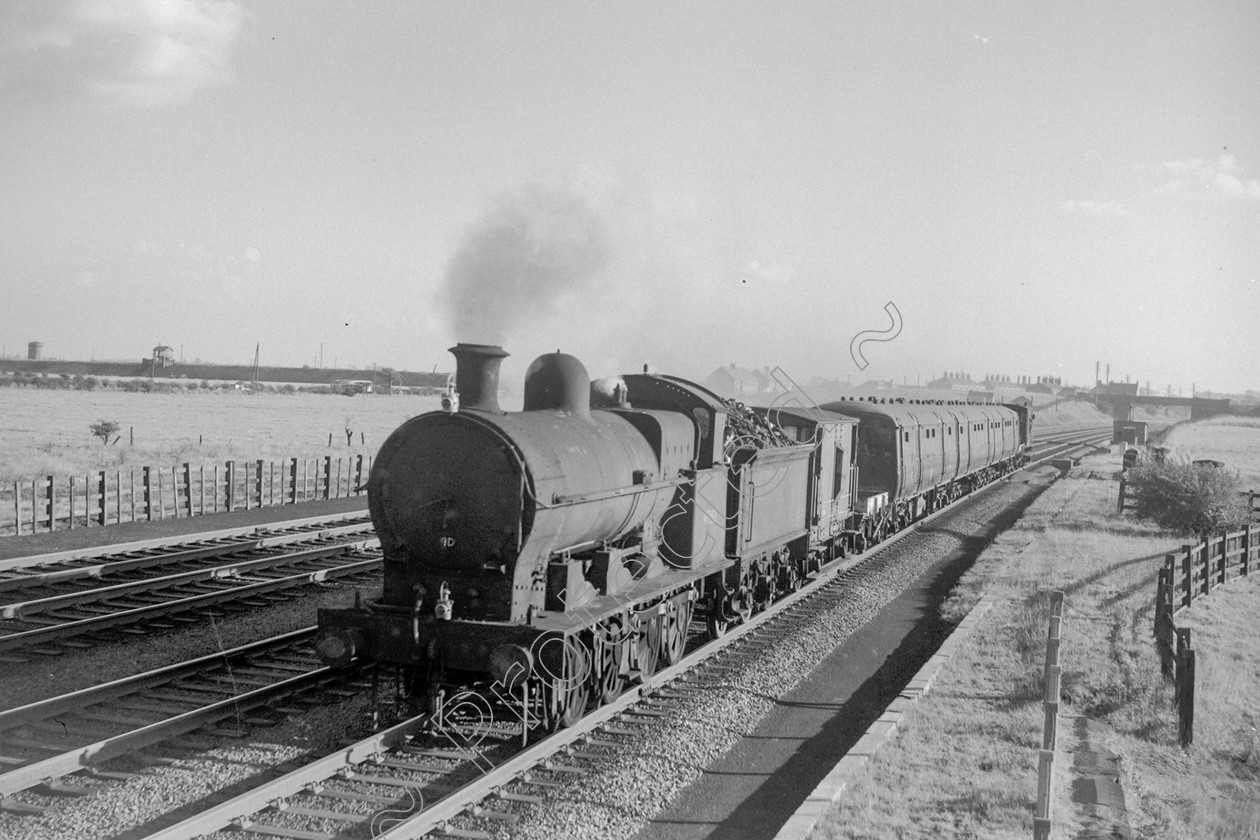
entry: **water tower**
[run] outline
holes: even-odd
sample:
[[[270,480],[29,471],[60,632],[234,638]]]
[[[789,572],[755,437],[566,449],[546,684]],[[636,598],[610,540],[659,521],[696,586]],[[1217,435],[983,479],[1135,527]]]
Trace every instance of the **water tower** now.
[[[28,360],[38,360],[42,359],[43,343],[38,341],[33,341],[28,344]]]

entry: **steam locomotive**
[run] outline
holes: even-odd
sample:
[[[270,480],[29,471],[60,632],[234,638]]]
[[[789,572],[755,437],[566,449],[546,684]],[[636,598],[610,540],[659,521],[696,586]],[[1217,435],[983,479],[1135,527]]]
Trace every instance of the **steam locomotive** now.
[[[370,512],[384,553],[383,594],[366,605],[319,611],[316,647],[325,663],[342,667],[357,657],[397,666],[410,693],[425,697],[438,720],[454,692],[470,685],[509,704],[529,727],[572,726],[591,704],[603,703],[682,656],[697,608],[711,637],[718,637],[837,557],[867,548],[901,527],[1025,462],[1032,414],[1022,406],[859,400],[750,409],[682,378],[644,373],[592,383],[581,361],[559,352],[535,359],[525,375],[523,411],[505,413],[497,403],[499,367],[506,353],[498,346],[458,344],[455,388],[440,410],[409,419],[385,440],[367,484]]]

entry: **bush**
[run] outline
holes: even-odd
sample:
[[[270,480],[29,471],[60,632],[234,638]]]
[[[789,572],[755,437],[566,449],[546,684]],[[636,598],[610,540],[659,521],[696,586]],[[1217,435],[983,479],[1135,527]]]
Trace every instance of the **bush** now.
[[[1185,459],[1166,459],[1162,463],[1153,461],[1142,463],[1129,469],[1126,475],[1126,495],[1133,496],[1135,516],[1152,522],[1165,529],[1183,534],[1192,533],[1202,535],[1246,526],[1249,516],[1246,503],[1241,494],[1239,473],[1209,465],[1196,465]]]
[[[119,428],[119,423],[115,421],[102,420],[90,425],[90,430],[93,435],[101,438],[104,444],[109,444],[109,438],[118,432]]]

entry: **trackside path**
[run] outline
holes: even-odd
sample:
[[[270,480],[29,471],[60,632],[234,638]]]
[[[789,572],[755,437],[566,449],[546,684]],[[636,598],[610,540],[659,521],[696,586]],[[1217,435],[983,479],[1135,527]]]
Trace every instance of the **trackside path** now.
[[[1163,683],[1151,635],[1157,568],[1183,540],[1113,514],[1119,454],[1091,456],[1045,493],[1014,528],[1002,535],[984,554],[942,609],[947,616],[963,615],[984,591],[994,606],[922,698],[809,836],[813,838],[1001,838],[1031,836],[1043,715],[1041,701],[1049,590],[1064,590],[1066,606],[1060,655],[1064,673],[1051,815],[1054,837],[1085,838],[1117,836],[1235,838],[1260,836],[1260,753],[1254,733],[1254,652],[1260,639],[1253,613],[1260,581],[1240,579],[1196,605],[1196,649],[1216,669],[1200,668],[1196,684],[1196,741],[1190,750],[1179,749],[1171,687]]]

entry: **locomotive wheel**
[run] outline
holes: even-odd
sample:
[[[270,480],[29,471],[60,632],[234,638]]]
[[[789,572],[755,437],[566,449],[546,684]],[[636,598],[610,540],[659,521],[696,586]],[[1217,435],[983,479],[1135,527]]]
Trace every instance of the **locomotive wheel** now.
[[[641,679],[646,679],[655,673],[658,664],[661,639],[661,616],[654,615],[649,618],[645,616],[641,618],[639,632],[636,638],[636,649],[638,669]]]
[[[562,676],[553,679],[549,688],[550,696],[547,705],[547,728],[552,731],[573,726],[584,716],[590,695],[589,679],[590,675],[590,657],[584,648],[575,643],[565,645]]]
[[[671,666],[680,661],[685,650],[688,630],[692,614],[692,601],[682,601],[671,603],[662,637],[661,651],[663,660],[666,666]]]
[[[625,676],[620,672],[625,649],[622,637],[621,623],[615,620],[596,630],[595,642],[596,688],[598,702],[602,705],[612,701],[624,691],[626,683]]]

